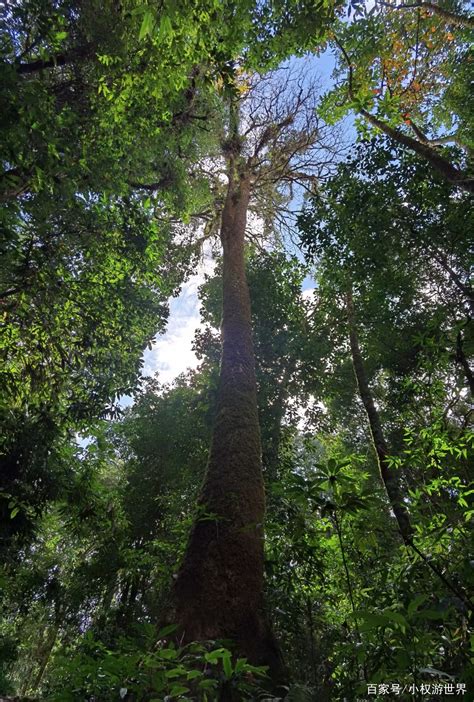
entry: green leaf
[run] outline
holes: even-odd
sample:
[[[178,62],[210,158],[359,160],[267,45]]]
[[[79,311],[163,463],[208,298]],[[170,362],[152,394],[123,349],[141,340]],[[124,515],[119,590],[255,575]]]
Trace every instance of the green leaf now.
[[[236,675],[246,668],[247,663],[247,659],[245,658],[238,658],[235,665],[234,672]]]
[[[158,657],[162,658],[166,660],[173,660],[177,658],[178,654],[176,650],[171,648],[163,648],[165,649],[160,649],[158,652]]]
[[[161,41],[167,37],[173,37],[174,32],[171,21],[168,15],[162,15],[160,22],[159,31],[158,33]]]
[[[168,635],[173,632],[177,630],[177,625],[173,624],[171,624],[164,627],[158,632],[157,637],[159,639],[165,638]]]
[[[223,668],[226,679],[230,679],[232,677],[233,671],[230,653],[227,656],[223,657],[222,664],[223,662]]]
[[[384,615],[360,610],[355,612],[352,616],[362,619],[363,623],[360,627],[360,631],[367,631],[374,628],[385,626],[389,623],[389,619]]]
[[[161,692],[164,688],[166,683],[164,671],[156,671],[152,676],[152,686],[153,690],[157,692]]]
[[[142,40],[152,33],[154,26],[154,17],[151,11],[147,10],[144,14],[139,34],[139,40]]]
[[[423,594],[418,594],[414,599],[409,602],[407,609],[408,617],[410,618],[422,603],[426,601],[427,598],[428,600],[428,596]]]
[[[405,632],[407,627],[408,627],[408,623],[404,616],[401,613],[390,610],[385,610],[383,614],[385,617],[399,625],[403,632]]]
[[[165,672],[165,677],[170,679],[172,678],[176,678],[186,674],[186,670],[182,666],[180,667],[169,670]]]
[[[191,690],[187,687],[182,685],[174,685],[171,689],[169,696],[172,697],[177,697],[190,691]]]
[[[212,679],[205,679],[200,681],[198,685],[200,690],[201,689],[212,689],[216,688],[217,684],[217,681]]]
[[[208,653],[206,653],[204,657],[207,662],[212,663],[217,663],[221,659],[222,659],[229,654],[228,650],[224,648],[219,648],[221,649],[216,649]]]

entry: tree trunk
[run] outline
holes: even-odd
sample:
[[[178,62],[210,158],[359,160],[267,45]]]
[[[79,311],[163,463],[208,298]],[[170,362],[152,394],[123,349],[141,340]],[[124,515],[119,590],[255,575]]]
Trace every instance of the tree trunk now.
[[[354,306],[351,292],[347,292],[346,300],[350,346],[354,371],[360,396],[367,414],[368,419],[381,477],[401,534],[406,545],[411,544],[413,533],[408,512],[403,502],[403,498],[398,483],[397,477],[389,463],[389,453],[383,432],[379,416],[371,393],[359,344],[357,332]]]
[[[472,315],[474,315],[474,292],[469,282],[464,283],[459,274],[449,265],[447,257],[441,250],[434,246],[429,246],[427,251],[431,251],[434,258],[448,275],[450,280],[465,297],[470,309]]]
[[[280,666],[279,653],[266,622],[263,610],[263,529],[265,502],[261,463],[260,431],[258,418],[254,354],[252,337],[250,299],[245,273],[244,242],[250,187],[248,175],[236,174],[231,160],[229,182],[221,223],[221,238],[223,250],[223,291],[222,350],[216,415],[206,476],[198,503],[198,513],[189,540],[185,556],[173,589],[173,614],[185,641],[228,638],[236,643],[238,651],[255,664],[269,665],[274,675]]]
[[[471,368],[468,360],[464,352],[463,345],[463,338],[462,333],[460,330],[457,335],[456,346],[456,356],[455,358],[456,362],[460,364],[463,370],[472,397],[474,397],[474,375]]]
[[[32,686],[32,690],[36,692],[41,683],[48,664],[49,663],[54,646],[57,640],[60,623],[58,620],[49,631],[43,648],[38,671]]]

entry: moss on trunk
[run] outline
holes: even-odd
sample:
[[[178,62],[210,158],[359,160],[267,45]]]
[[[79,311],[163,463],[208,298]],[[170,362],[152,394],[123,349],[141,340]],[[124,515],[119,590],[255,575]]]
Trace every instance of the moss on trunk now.
[[[252,337],[250,300],[245,271],[244,250],[245,230],[250,191],[249,177],[231,174],[222,216],[221,237],[223,252],[223,289],[222,350],[216,416],[206,474],[199,501],[197,517],[190,536],[184,559],[173,589],[174,616],[179,625],[181,635],[188,641],[230,637],[236,644],[238,651],[255,664],[269,665],[274,675],[280,670],[280,656],[263,613],[263,526],[265,505],[256,386],[254,352]]]

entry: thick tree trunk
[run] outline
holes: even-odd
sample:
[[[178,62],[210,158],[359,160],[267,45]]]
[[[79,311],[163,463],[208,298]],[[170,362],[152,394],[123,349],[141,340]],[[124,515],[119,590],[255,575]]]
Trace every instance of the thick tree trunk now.
[[[413,531],[408,513],[404,504],[396,475],[389,465],[389,453],[378,413],[370,390],[363,360],[359,345],[352,293],[348,291],[346,299],[350,346],[354,371],[360,396],[366,412],[368,419],[381,477],[394,514],[397,521],[400,533],[404,541],[407,545],[412,543]]]
[[[231,174],[222,216],[221,237],[223,252],[223,290],[222,351],[216,416],[207,471],[198,506],[198,513],[173,591],[173,614],[185,641],[230,638],[235,642],[239,651],[253,663],[269,665],[275,672],[279,666],[279,654],[263,615],[263,525],[265,506],[252,334],[250,300],[245,272],[244,241],[250,184],[246,176]]]

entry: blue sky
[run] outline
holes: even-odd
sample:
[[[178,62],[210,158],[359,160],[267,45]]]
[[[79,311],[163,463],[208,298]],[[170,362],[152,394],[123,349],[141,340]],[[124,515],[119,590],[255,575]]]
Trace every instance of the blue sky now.
[[[161,382],[168,383],[189,368],[194,368],[198,365],[198,361],[191,348],[196,328],[200,325],[199,302],[197,294],[199,285],[204,281],[204,273],[212,271],[212,260],[209,254],[204,254],[200,270],[184,284],[179,297],[170,299],[170,314],[166,332],[158,337],[151,350],[145,351],[143,375],[153,375],[158,371]],[[290,63],[298,66],[301,62],[305,62],[309,71],[314,71],[321,77],[322,92],[328,90],[332,84],[331,76],[334,66],[334,58],[331,52],[327,51],[319,57],[312,57],[300,59],[293,59]],[[314,286],[314,280],[308,275],[303,284],[303,290],[311,290]],[[122,404],[130,404],[127,400]],[[293,253],[295,247],[291,247]]]

